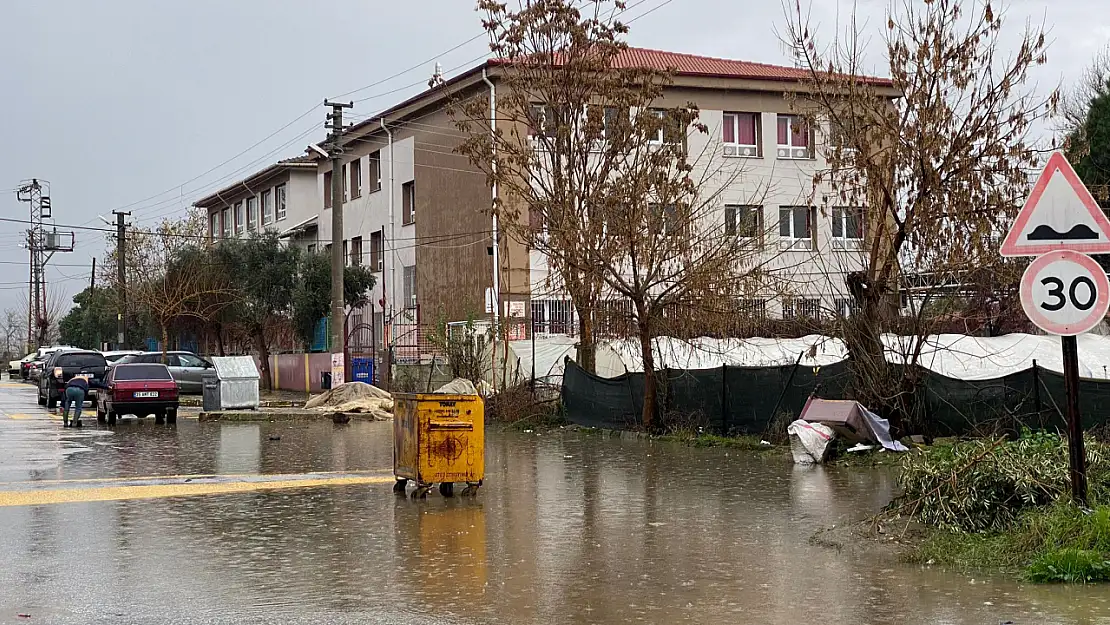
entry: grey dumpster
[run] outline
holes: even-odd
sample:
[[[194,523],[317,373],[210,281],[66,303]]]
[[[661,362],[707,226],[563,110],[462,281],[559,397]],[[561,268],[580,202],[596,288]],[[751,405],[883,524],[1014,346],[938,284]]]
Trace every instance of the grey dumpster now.
[[[248,356],[237,356],[233,357],[212,357],[213,370],[205,373],[203,379],[202,406],[205,411],[213,411],[235,409],[257,409],[259,405],[259,374],[253,358]]]

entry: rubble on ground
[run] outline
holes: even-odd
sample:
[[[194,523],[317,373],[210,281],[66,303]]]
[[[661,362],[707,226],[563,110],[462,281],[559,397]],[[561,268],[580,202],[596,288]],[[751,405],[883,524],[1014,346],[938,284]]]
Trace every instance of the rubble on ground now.
[[[305,405],[305,409],[328,413],[364,413],[369,414],[380,420],[392,420],[393,400],[390,393],[372,385],[356,381],[338,385],[330,390],[311,398]]]

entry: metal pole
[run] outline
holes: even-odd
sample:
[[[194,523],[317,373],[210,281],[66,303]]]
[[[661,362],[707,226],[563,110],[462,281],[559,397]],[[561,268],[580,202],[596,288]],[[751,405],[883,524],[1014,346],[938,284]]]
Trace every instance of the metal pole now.
[[[95,288],[96,257],[92,257],[92,265],[90,277],[90,290],[94,290]]]
[[[1062,336],[1061,341],[1062,345],[1064,373],[1066,388],[1066,408],[1070,464],[1070,477],[1072,497],[1076,504],[1085,507],[1087,503],[1087,491],[1086,464],[1083,433],[1078,401],[1079,385],[1077,342],[1075,336]]]
[[[341,138],[344,131],[343,109],[353,107],[353,103],[334,103],[325,99],[324,105],[331,108],[326,125],[332,132],[329,137],[329,156],[331,163],[332,234],[331,239],[331,307],[330,348],[333,354],[336,349],[342,350],[344,366],[343,380],[333,380],[333,385],[350,380],[350,373],[346,364],[346,346],[344,280],[345,261],[343,248],[344,236],[343,205],[343,174]]]
[[[118,287],[117,298],[117,349],[124,349],[126,344],[126,310],[127,306],[126,283],[126,227],[125,218],[131,212],[113,211],[117,219],[116,223],[117,231],[116,235],[117,249],[117,283]]]

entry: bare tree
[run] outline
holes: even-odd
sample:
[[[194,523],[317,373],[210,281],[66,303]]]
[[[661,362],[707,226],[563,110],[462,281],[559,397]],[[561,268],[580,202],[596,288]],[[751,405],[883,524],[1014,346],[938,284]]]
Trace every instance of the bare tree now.
[[[970,268],[988,268],[998,264],[997,243],[1027,191],[1030,171],[1039,161],[1029,135],[1032,123],[1052,113],[1058,95],[1035,96],[1025,86],[1030,68],[1045,62],[1045,37],[1041,28],[1027,28],[1014,51],[1002,49],[1003,15],[986,2],[968,3],[954,0],[904,1],[889,8],[885,45],[892,86],[902,96],[893,100],[883,82],[864,76],[859,32],[854,30],[837,45],[823,49],[799,4],[788,10],[784,41],[791,47],[800,65],[809,70],[810,78],[793,97],[795,107],[815,124],[827,124],[834,138],[826,156],[829,168],[816,176],[814,185],[829,184],[833,192],[816,199],[829,211],[835,206],[865,207],[868,236],[863,254],[864,270],[850,272],[845,281],[859,311],[843,324],[857,398],[895,417],[922,418],[915,396],[920,380],[888,365],[879,334],[896,327],[902,276],[928,276],[936,290],[925,288],[916,295],[926,302]],[[905,357],[908,364],[916,364],[923,338],[932,328],[920,313],[912,318],[910,332],[917,336]]]
[[[225,274],[203,246],[204,236],[204,223],[197,215],[191,215],[181,221],[165,220],[154,228],[129,230],[126,271],[128,303],[132,310],[149,319],[161,334],[163,359],[169,345],[169,332],[176,322],[187,320],[208,321],[221,311],[233,303],[235,294]],[[113,271],[107,275],[115,288],[119,288]]]
[[[1095,56],[1076,82],[1062,93],[1058,112],[1056,129],[1061,143],[1065,143],[1069,153],[1080,156],[1090,151],[1085,134],[1085,129],[1091,102],[1097,98],[1110,92],[1110,44]]]
[[[520,4],[518,11],[491,0],[477,2],[494,56],[501,62],[495,121],[490,119],[489,101],[479,96],[458,103],[453,112],[458,127],[470,136],[457,150],[468,157],[500,191],[494,207],[508,236],[544,253],[557,280],[550,286],[564,288],[578,312],[578,363],[588,371],[594,371],[594,317],[604,282],[587,264],[584,249],[598,246],[601,220],[593,214],[609,184],[609,177],[626,151],[615,136],[619,118],[627,119],[632,106],[657,99],[666,80],[666,73],[634,68],[614,68],[612,62],[627,46],[620,38],[628,29],[616,17],[625,7],[623,0],[600,0],[584,8],[570,0],[535,0]]]
[[[719,193],[742,173],[738,165],[718,166],[708,156],[719,151],[709,142],[696,105],[667,103],[664,90],[672,83],[672,72],[623,62],[625,26],[617,18],[626,5],[618,0],[582,4],[569,0],[531,0],[512,10],[497,2],[482,0],[479,4],[501,71],[495,130],[488,122],[488,101],[475,97],[456,107],[457,125],[470,136],[459,148],[498,185],[500,199],[495,207],[510,233],[545,256],[579,311],[580,365],[592,371],[595,321],[623,308],[629,324],[623,330],[638,340],[645,376],[642,423],[646,429],[657,429],[657,383],[653,340],[696,316],[707,320],[706,308],[717,308],[722,317],[732,311],[740,296],[758,290],[766,271],[754,260],[759,252],[723,227]]]
[[[14,308],[7,308],[0,320],[4,343],[4,353],[10,355],[18,354],[21,358],[26,350],[26,311]]]

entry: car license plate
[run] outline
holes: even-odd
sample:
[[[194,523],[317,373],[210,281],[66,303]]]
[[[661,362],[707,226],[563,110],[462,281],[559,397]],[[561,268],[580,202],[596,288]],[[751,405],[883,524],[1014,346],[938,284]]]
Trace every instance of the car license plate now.
[[[157,391],[139,391],[134,393],[134,398],[156,398],[160,395]]]
[[[77,378],[82,378],[87,380],[92,378],[93,376],[90,374],[78,374],[74,376]]]

